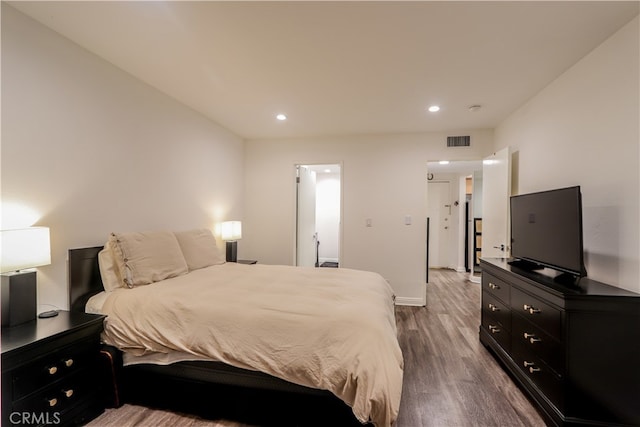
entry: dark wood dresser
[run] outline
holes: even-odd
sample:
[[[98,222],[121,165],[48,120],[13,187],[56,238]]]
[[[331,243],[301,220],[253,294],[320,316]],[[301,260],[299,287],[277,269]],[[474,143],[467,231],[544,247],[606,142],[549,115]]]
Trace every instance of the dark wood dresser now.
[[[585,278],[576,285],[566,286],[556,282],[544,272],[531,272],[512,266],[504,259],[482,259],[482,308],[480,332],[480,341],[493,352],[512,376],[537,404],[549,425],[640,425],[640,295]]]
[[[57,317],[40,319],[10,328],[2,328],[2,425],[80,425],[97,416],[104,410],[103,381],[99,356],[100,346],[100,334],[103,328],[103,316],[74,312],[60,311]]]

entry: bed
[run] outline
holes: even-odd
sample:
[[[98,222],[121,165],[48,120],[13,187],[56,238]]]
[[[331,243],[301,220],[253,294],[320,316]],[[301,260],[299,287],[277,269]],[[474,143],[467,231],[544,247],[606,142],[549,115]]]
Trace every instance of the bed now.
[[[386,281],[374,273],[345,269],[320,269],[284,266],[248,265],[221,262],[207,263],[211,256],[203,257],[215,242],[206,231],[206,242],[189,240],[203,231],[185,233],[177,240],[187,265],[175,267],[176,251],[155,250],[168,242],[176,248],[169,231],[150,236],[154,246],[147,245],[148,235],[137,233],[121,233],[110,237],[105,246],[69,250],[70,305],[72,310],[100,312],[107,315],[103,342],[118,349],[117,357],[124,360],[121,374],[134,395],[152,395],[168,384],[187,384],[198,397],[206,396],[211,387],[230,386],[221,394],[234,395],[229,390],[268,390],[268,395],[311,396],[327,401],[336,400],[350,410],[352,419],[378,426],[391,426],[397,415],[402,385],[402,356],[395,334],[392,293]],[[109,288],[112,278],[104,271],[109,268],[119,273],[117,288]],[[104,253],[117,254],[109,261],[104,261]],[[121,242],[121,254],[114,248],[117,241]],[[144,265],[155,257],[154,266]]]

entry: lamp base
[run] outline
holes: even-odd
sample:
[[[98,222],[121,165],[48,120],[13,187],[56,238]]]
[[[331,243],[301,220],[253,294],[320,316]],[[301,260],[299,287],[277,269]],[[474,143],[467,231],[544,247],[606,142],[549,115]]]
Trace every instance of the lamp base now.
[[[226,244],[226,261],[229,262],[237,262],[237,241],[227,241]]]
[[[37,319],[36,318],[36,308],[37,302],[36,293],[37,289],[36,280],[36,271],[20,271],[22,272],[6,273],[0,275],[1,279],[1,291],[2,327],[11,327]]]

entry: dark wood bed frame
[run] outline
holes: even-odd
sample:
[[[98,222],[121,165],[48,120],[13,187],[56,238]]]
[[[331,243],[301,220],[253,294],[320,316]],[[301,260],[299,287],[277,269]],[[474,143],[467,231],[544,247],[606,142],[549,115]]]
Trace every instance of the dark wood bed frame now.
[[[125,403],[134,403],[198,413],[210,417],[240,416],[245,419],[248,414],[253,416],[278,402],[287,402],[285,411],[292,411],[292,404],[302,411],[294,421],[286,422],[280,418],[281,413],[274,419],[253,418],[248,420],[263,425],[326,425],[328,421],[333,425],[361,425],[355,418],[347,405],[329,391],[311,388],[291,383],[264,373],[237,368],[220,362],[210,361],[190,361],[164,365],[143,364],[123,367],[121,351],[109,346],[104,346],[103,353],[111,364],[108,375],[114,389],[109,400],[111,406],[119,406]],[[99,270],[98,255],[103,246],[68,250],[69,307],[71,311],[85,311],[85,305],[90,297],[104,290]],[[209,411],[223,406],[224,411]],[[335,424],[336,416],[340,424]],[[330,422],[326,416],[332,417]]]

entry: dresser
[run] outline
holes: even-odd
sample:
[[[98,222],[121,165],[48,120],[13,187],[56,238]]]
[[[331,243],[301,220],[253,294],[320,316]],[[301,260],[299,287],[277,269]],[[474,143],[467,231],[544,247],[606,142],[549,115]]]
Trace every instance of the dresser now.
[[[104,316],[75,312],[60,311],[57,317],[39,319],[10,328],[2,328],[2,425],[77,425],[85,423],[104,411],[103,380],[99,356],[100,338]]]
[[[549,425],[640,425],[640,295],[586,278],[581,279],[579,284],[567,286],[555,282],[547,270],[533,272],[520,269],[507,263],[505,259],[484,259],[480,262],[482,270],[482,300],[480,340],[502,363],[505,368],[537,405]]]

